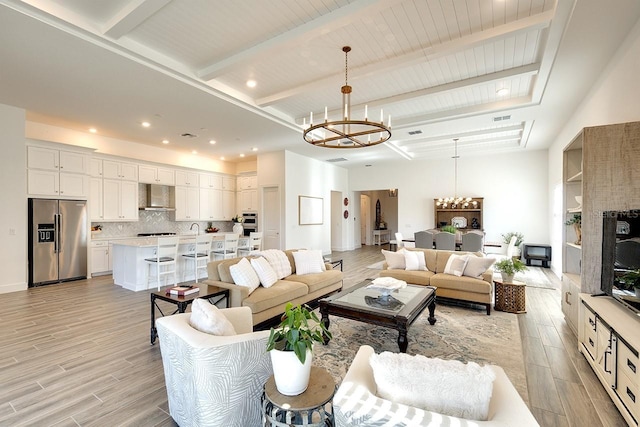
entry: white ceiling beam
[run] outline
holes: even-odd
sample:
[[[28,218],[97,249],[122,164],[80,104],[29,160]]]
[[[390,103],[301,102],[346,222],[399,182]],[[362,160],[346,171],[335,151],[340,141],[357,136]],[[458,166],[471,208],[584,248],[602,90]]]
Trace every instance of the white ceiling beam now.
[[[103,34],[113,38],[118,39],[128,33],[141,24],[163,7],[168,4],[171,0],[133,0],[127,4],[117,13],[110,19],[103,29]]]
[[[429,61],[486,43],[492,42],[533,30],[546,28],[553,17],[553,11],[549,11],[526,18],[434,46],[413,51],[406,54],[358,67],[348,69],[352,81],[356,81],[360,78],[383,74],[401,67],[408,67]],[[344,73],[340,71],[326,77],[256,99],[256,105],[264,107],[303,93],[313,92],[335,83],[337,77]]]
[[[341,28],[353,22],[356,16],[363,14],[372,14],[391,7],[402,0],[358,0],[272,38],[222,59],[214,62],[200,69],[196,73],[202,80],[209,81],[224,74],[234,67],[250,63],[257,62],[262,58],[268,57],[279,51],[295,48],[306,41],[317,37],[328,32]]]
[[[492,134],[508,132],[519,132],[523,131],[524,123],[507,126],[479,129],[466,132],[461,132],[453,134],[441,135],[430,137],[421,137],[419,136],[402,139],[394,139],[394,142],[399,143],[405,143],[409,144],[414,143],[442,143],[446,142],[449,143],[454,138],[458,138],[460,147],[467,142],[465,139],[470,138],[479,137]]]
[[[496,137],[490,137],[482,139],[470,141],[463,145],[458,144],[458,148],[465,148],[474,146],[505,142],[508,141],[519,141],[521,138],[521,134],[516,135],[511,135]],[[430,143],[408,144],[399,145],[404,149],[415,154],[422,152],[431,150],[442,147],[450,146],[452,141],[450,140],[445,143]]]

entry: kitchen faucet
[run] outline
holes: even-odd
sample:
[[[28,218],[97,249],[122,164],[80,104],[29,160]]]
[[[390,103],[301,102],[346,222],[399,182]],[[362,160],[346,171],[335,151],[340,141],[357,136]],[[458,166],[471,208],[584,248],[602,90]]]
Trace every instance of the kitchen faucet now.
[[[199,224],[197,223],[192,223],[190,227],[190,231],[194,229],[193,228],[195,225],[197,228],[197,235],[199,235]]]

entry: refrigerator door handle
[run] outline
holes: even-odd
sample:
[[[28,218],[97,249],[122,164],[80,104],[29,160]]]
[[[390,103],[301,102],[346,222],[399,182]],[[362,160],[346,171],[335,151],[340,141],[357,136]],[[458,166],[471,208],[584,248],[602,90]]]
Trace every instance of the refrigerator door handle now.
[[[61,214],[54,214],[55,237],[54,239],[55,243],[54,246],[54,250],[55,254],[60,252],[61,244],[60,240],[61,238]]]

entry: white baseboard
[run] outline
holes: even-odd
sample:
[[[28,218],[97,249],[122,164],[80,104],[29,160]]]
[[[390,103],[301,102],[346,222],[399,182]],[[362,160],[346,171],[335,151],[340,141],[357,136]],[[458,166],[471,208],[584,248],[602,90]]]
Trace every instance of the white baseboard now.
[[[17,282],[19,283],[5,284],[0,285],[0,294],[26,290],[28,289],[28,284],[25,282]]]

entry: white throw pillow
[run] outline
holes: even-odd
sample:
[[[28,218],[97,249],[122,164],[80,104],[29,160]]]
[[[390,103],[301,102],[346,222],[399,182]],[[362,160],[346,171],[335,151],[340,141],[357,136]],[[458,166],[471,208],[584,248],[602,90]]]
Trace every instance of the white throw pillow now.
[[[409,271],[428,271],[428,268],[426,266],[426,262],[424,252],[420,251],[405,250],[404,255],[406,267],[405,269]]]
[[[463,275],[468,258],[468,255],[450,255],[444,270],[444,273],[454,275],[459,277]]]
[[[236,331],[231,323],[215,305],[210,304],[207,300],[198,298],[192,302],[192,310],[189,322],[191,326],[199,331],[210,334],[220,336],[225,336],[236,335]]]
[[[482,274],[493,265],[496,259],[484,257],[480,257],[469,255],[467,261],[464,271],[462,275],[477,278],[481,278]]]
[[[495,373],[489,366],[481,366],[473,362],[465,364],[459,361],[430,358],[420,355],[413,356],[402,353],[382,352],[384,353],[371,355],[369,362],[372,368],[377,389],[376,395],[384,399],[437,413],[466,419],[483,421],[487,420]]]
[[[405,249],[403,248],[396,252],[384,250],[380,250],[385,257],[386,264],[388,269],[400,269],[404,270],[406,267],[406,263],[404,255]]]
[[[250,263],[246,258],[242,258],[238,263],[229,267],[229,270],[235,284],[241,286],[249,288],[249,295],[260,285],[260,280]]]
[[[263,287],[268,288],[270,287],[278,281],[277,275],[275,271],[264,257],[257,258],[252,258],[250,261],[251,265],[255,271]]]
[[[296,275],[302,275],[316,273],[320,273],[327,269],[325,268],[321,250],[302,250],[293,252],[294,262],[295,260]]]
[[[275,271],[278,279],[282,279],[292,274],[292,270],[291,265],[289,259],[286,254],[282,251],[277,249],[269,249],[261,251],[258,255],[264,257]]]

